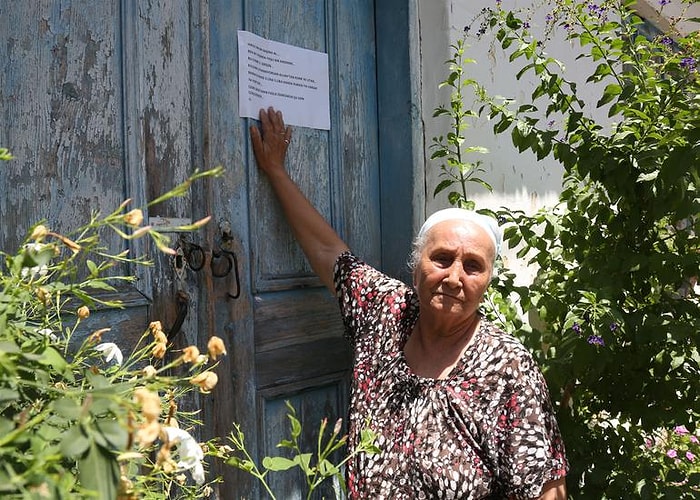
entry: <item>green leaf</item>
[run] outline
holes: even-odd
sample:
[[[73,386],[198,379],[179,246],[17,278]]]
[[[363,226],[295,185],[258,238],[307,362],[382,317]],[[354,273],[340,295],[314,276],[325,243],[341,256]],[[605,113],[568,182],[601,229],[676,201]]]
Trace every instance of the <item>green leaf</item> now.
[[[98,498],[107,500],[117,498],[119,479],[119,467],[115,456],[108,451],[92,443],[87,454],[78,463],[79,476],[82,486],[89,490],[97,492]]]
[[[601,107],[610,102],[622,93],[622,87],[617,84],[610,84],[605,87],[603,95],[596,105],[597,107]]]
[[[319,471],[322,476],[326,477],[335,475],[339,473],[340,471],[335,465],[326,459],[323,459],[318,466]]]
[[[313,474],[312,469],[310,466],[312,455],[311,453],[304,453],[298,455],[294,457],[294,462],[308,475]]]
[[[77,421],[80,418],[82,411],[81,405],[74,399],[67,397],[63,397],[56,400],[52,403],[52,410],[57,414],[69,420]]]
[[[284,471],[293,468],[298,464],[296,462],[290,459],[283,457],[264,457],[262,464],[266,469],[273,471]]]
[[[239,458],[234,456],[227,459],[226,464],[248,472],[249,472],[255,469],[255,465],[252,461],[244,459]]]
[[[97,265],[92,260],[88,259],[86,262],[86,264],[90,272],[91,277],[92,276],[97,276],[99,273]]]
[[[436,187],[433,194],[434,196],[453,185],[455,181],[454,181],[450,179],[446,179],[446,180],[441,181]]]
[[[10,432],[15,426],[13,422],[12,421],[5,418],[0,417],[0,436],[2,436]]]
[[[101,435],[108,444],[110,448],[121,450],[125,449],[128,441],[128,433],[124,426],[118,421],[112,418],[106,419],[97,419],[95,422],[97,429]]]
[[[60,444],[60,448],[62,455],[71,458],[77,457],[82,455],[87,451],[91,444],[90,440],[83,430],[81,425],[74,425],[73,427],[69,428]]]
[[[59,373],[63,374],[66,369],[68,364],[62,354],[54,348],[49,345],[44,351],[41,358],[38,360],[42,364],[47,365],[55,369]]]
[[[292,440],[282,439],[277,445],[277,447],[289,448],[293,449],[295,448],[295,444]]]
[[[296,440],[300,435],[302,430],[301,425],[298,419],[294,416],[290,414],[287,415],[290,421],[290,425],[291,429],[290,431],[293,439]]]
[[[19,392],[13,389],[7,388],[0,388],[0,403],[5,403],[18,400],[20,396]]]

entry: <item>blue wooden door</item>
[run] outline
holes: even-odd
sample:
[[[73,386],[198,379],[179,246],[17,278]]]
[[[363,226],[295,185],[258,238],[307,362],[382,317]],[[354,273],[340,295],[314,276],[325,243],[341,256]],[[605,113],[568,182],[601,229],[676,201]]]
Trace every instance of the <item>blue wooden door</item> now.
[[[248,137],[249,120],[238,120],[236,31],[241,28],[268,39],[329,54],[331,127],[329,131],[295,127],[286,166],[303,191],[356,251],[375,265],[380,263],[379,179],[374,1],[370,0],[252,0],[244,2],[241,10],[232,10],[227,2],[210,3],[211,64],[211,160],[222,163],[229,173],[214,197],[218,214],[225,214],[240,258],[244,279],[242,297],[217,306],[217,324],[226,325],[232,353],[223,368],[231,377],[217,392],[210,411],[219,429],[226,429],[232,419],[238,421],[247,432],[249,445],[259,457],[281,453],[275,444],[290,436],[284,401],[289,401],[296,409],[304,425],[303,441],[313,452],[318,425],[324,417],[332,423],[345,414],[350,353],[342,335],[342,326],[334,298],[316,279],[288,229],[266,180],[257,173]],[[302,498],[304,480],[296,471],[270,476],[273,490],[280,492],[282,498]],[[243,474],[226,474],[246,498],[257,498],[258,493]],[[319,494],[331,499],[330,484]]]
[[[335,301],[316,279],[287,228],[266,181],[257,174],[248,136],[250,121],[238,115],[237,31],[243,29],[276,41],[329,54],[331,130],[295,129],[287,166],[300,187],[359,255],[373,264],[398,272],[402,269],[414,220],[412,215],[415,111],[410,80],[409,22],[411,2],[404,0],[125,0],[110,2],[87,0],[48,0],[41,2],[0,2],[0,146],[10,148],[16,158],[0,170],[0,247],[12,251],[32,223],[44,218],[57,232],[73,229],[95,209],[108,214],[127,197],[139,206],[179,183],[197,168],[226,167],[225,177],[196,184],[189,195],[150,209],[149,223],[189,222],[211,214],[214,221],[194,235],[173,234],[173,245],[182,249],[193,243],[203,248],[210,264],[221,249],[236,255],[236,267],[226,274],[208,265],[199,270],[136,242],[131,251],[154,259],[155,267],[136,271],[127,267],[118,273],[138,272],[137,286],[118,291],[127,308],[91,315],[89,327],[112,326],[110,341],[135,342],[151,320],[161,320],[167,328],[177,319],[179,292],[187,295],[187,314],[174,347],[196,344],[203,348],[211,334],[225,338],[230,353],[219,366],[220,382],[211,395],[188,403],[188,410],[203,405],[204,437],[227,436],[235,420],[243,427],[251,453],[257,458],[277,452],[276,443],[287,435],[286,399],[293,403],[304,423],[304,441],[310,444],[321,419],[343,417],[348,396],[347,371],[350,361]],[[251,477],[230,468],[215,469],[226,478],[218,493],[220,499],[259,498],[259,490]],[[281,498],[301,498],[299,477],[289,473],[271,481]],[[104,242],[117,250],[125,243],[116,238]]]

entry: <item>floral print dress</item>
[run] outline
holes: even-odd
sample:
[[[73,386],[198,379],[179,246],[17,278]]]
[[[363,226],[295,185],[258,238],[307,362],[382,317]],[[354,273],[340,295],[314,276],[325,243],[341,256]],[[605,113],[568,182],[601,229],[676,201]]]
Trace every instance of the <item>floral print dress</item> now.
[[[378,434],[377,444],[382,453],[372,455],[361,454],[348,465],[348,495],[354,499],[444,499],[537,498],[546,482],[563,477],[568,468],[563,445],[544,379],[531,356],[521,343],[483,318],[462,358],[445,379],[429,379],[413,374],[407,364],[402,349],[416,322],[419,312],[417,296],[410,287],[379,272],[347,251],[338,257],[335,268],[335,285],[347,336],[355,349],[350,410],[350,446],[358,441],[360,431],[368,425]]]

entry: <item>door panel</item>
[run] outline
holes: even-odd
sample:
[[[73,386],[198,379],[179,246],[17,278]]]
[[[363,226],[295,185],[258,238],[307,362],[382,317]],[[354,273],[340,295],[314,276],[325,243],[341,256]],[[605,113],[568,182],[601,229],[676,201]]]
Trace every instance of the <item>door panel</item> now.
[[[82,2],[1,2],[0,9],[1,44],[0,101],[2,112],[1,145],[10,149],[15,159],[0,167],[0,184],[5,187],[0,198],[0,212],[3,216],[0,246],[8,250],[17,248],[30,225],[43,219],[50,220],[52,230],[63,232],[76,229],[76,221],[86,222],[91,210],[111,211],[123,201],[125,183],[122,157],[120,64],[111,54],[119,50],[117,43],[120,26],[119,8],[111,3]],[[108,236],[105,242],[120,249],[124,244],[115,236]]]
[[[0,230],[0,249],[14,253],[32,224],[43,220],[54,231],[67,234],[88,223],[92,212],[108,215],[130,196],[128,167],[125,162],[124,113],[124,85],[120,44],[123,21],[118,3],[84,1],[4,2],[0,3],[0,59],[3,63],[0,79],[0,145],[9,148],[15,158],[0,167],[0,212],[4,220]],[[104,294],[104,299],[121,299],[125,309],[116,311],[95,306],[75,338],[107,325],[112,329],[103,339],[122,343],[137,340],[147,324],[148,298],[148,280],[140,280],[138,286],[121,286],[116,294]],[[130,246],[114,233],[104,230],[101,241],[114,255]],[[134,273],[133,267],[121,263],[110,272],[121,275]],[[143,184],[142,176],[136,183]]]
[[[250,147],[247,127],[257,122],[232,123],[231,114],[237,112],[237,95],[231,91],[237,75],[237,60],[230,53],[236,45],[236,16],[243,16],[238,27],[272,40],[328,53],[330,75],[331,131],[295,127],[286,163],[289,173],[309,199],[359,255],[378,266],[380,257],[377,107],[374,20],[374,2],[369,0],[252,0],[244,2],[242,11],[231,12],[223,3],[211,2],[211,106],[212,160],[227,163],[231,170],[226,185],[233,193],[219,201],[230,203],[237,240],[250,281],[246,286],[245,296],[229,305],[229,317],[216,319],[228,325],[233,354],[224,369],[231,371],[231,384],[226,390],[235,395],[232,416],[246,429],[257,429],[257,438],[247,441],[256,458],[281,453],[275,444],[289,436],[284,401],[289,400],[299,412],[304,429],[303,444],[309,451],[315,450],[318,426],[322,418],[334,419],[345,414],[348,390],[347,377],[351,360],[335,298],[318,282],[294,239],[266,180],[259,175]],[[293,472],[271,476],[275,491],[284,492],[284,498],[296,498],[300,479]],[[224,471],[227,484],[235,482],[245,498],[264,498],[245,475]],[[208,411],[221,415],[215,402]],[[245,183],[249,188],[241,193],[240,183]],[[228,425],[218,417],[220,426]]]
[[[275,450],[275,454],[291,457],[283,448],[277,448],[277,436],[284,436],[290,440],[290,426],[286,401],[293,405],[299,419],[307,424],[302,429],[301,442],[316,444],[320,424],[323,419],[327,420],[324,445],[338,418],[344,417],[338,413],[338,401],[342,402],[341,406],[345,406],[346,394],[343,387],[335,382],[293,394],[286,392],[280,395],[273,391],[260,391],[259,406],[262,416],[259,429],[265,440],[263,448],[267,450]],[[285,492],[277,496],[286,500],[301,500],[307,497],[304,489],[305,479],[298,468],[281,473],[270,475],[270,485],[273,492]],[[316,490],[314,499],[335,499],[334,488],[340,486],[329,480]],[[339,453],[333,459],[337,462],[340,457]]]
[[[178,313],[177,292],[188,296],[188,313],[175,347],[196,343],[203,350],[210,335],[224,337],[229,353],[218,366],[219,386],[203,400],[204,437],[227,436],[234,420],[243,427],[253,457],[277,454],[276,444],[288,434],[285,400],[294,404],[304,425],[304,443],[313,450],[320,419],[344,416],[347,403],[347,371],[351,361],[335,300],[314,276],[286,224],[267,183],[257,172],[247,131],[253,121],[238,117],[237,30],[246,29],[269,39],[329,53],[332,129],[325,131],[296,127],[288,157],[288,171],[315,205],[356,252],[374,265],[380,265],[379,163],[374,18],[374,0],[162,0],[107,2],[88,0],[46,0],[42,2],[0,2],[0,108],[0,146],[9,147],[16,159],[0,168],[0,209],[5,221],[0,232],[0,248],[16,248],[30,224],[46,217],[54,230],[67,231],[93,211],[109,212],[128,197],[138,207],[183,181],[195,168],[226,167],[224,178],[196,183],[189,195],[149,209],[149,222],[192,221],[211,214],[213,222],[195,234],[171,233],[175,247],[180,236],[203,247],[209,260],[219,246],[237,254],[241,296],[234,300],[229,293],[236,288],[234,273],[216,278],[208,265],[196,273],[189,266],[176,273],[173,259],[156,252],[142,239],[128,245],[133,254],[150,256],[156,264],[150,269],[119,268],[116,273],[138,273],[138,286],[118,292],[127,308],[90,315],[90,328],[110,324],[119,343],[138,338],[151,320],[160,320],[168,330]],[[226,479],[219,498],[262,498],[251,476],[227,468],[216,469]],[[272,480],[277,491],[293,491],[298,478],[281,476]],[[104,241],[117,252],[127,245],[115,236]],[[185,410],[201,402],[192,400]]]

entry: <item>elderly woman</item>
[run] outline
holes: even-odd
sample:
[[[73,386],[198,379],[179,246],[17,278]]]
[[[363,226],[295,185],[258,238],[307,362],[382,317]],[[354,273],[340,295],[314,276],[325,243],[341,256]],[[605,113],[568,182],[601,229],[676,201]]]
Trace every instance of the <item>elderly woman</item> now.
[[[353,499],[447,499],[518,498],[566,499],[565,474],[569,468],[544,379],[528,351],[518,341],[483,318],[478,309],[490,281],[501,241],[500,230],[491,218],[469,211],[453,208],[437,212],[427,219],[417,237],[413,254],[413,288],[387,276],[358,259],[300,191],[283,168],[292,130],[284,125],[282,113],[271,108],[260,112],[261,128],[252,126],[250,132],[257,165],[266,174],[296,237],[316,274],[338,299],[347,335],[355,350],[349,422],[350,446],[367,422],[378,435],[379,454],[358,456],[348,467],[348,492]]]

